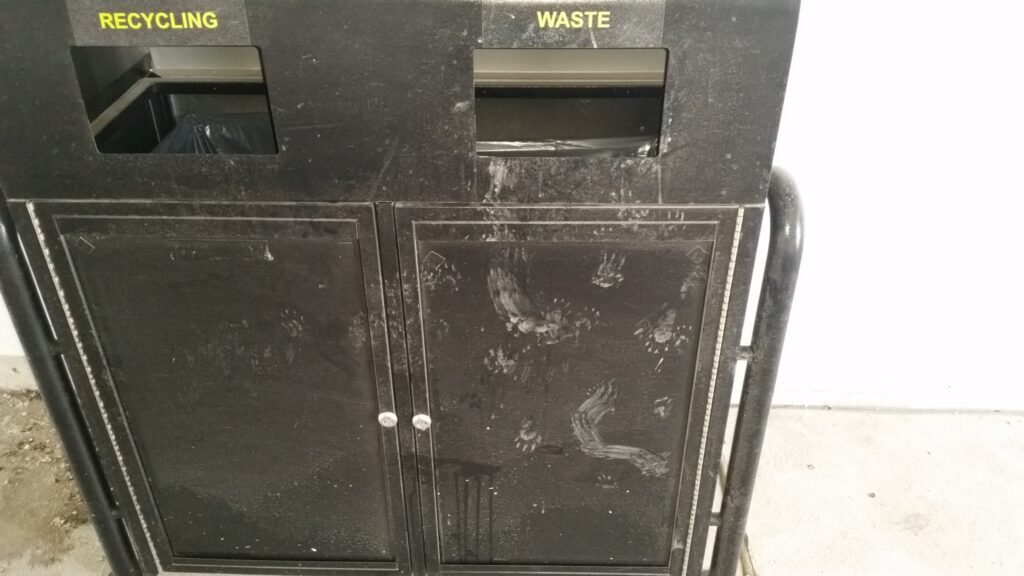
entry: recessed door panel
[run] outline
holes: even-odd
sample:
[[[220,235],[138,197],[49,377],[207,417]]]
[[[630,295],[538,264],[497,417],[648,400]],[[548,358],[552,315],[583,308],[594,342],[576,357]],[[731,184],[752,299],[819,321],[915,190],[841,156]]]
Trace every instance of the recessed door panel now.
[[[238,571],[304,565],[322,571],[355,567],[396,571],[408,561],[395,432],[378,425],[378,412],[394,409],[387,360],[373,218],[370,206],[249,209],[249,216],[221,217],[216,208],[85,206],[39,219],[42,238],[57,238],[61,249],[51,250],[75,327],[83,337],[84,360],[106,407],[149,534],[133,536],[153,547],[165,566]]]
[[[499,564],[510,570],[540,565],[587,566],[599,571],[667,571],[686,525],[678,526],[692,394],[715,327],[707,324],[709,278],[722,270],[713,266],[722,226],[713,216],[687,220],[682,211],[665,209],[437,208],[402,206],[397,211],[416,411],[430,414],[432,427],[418,435],[418,454],[431,471],[422,484],[424,516],[428,552],[442,569]]]

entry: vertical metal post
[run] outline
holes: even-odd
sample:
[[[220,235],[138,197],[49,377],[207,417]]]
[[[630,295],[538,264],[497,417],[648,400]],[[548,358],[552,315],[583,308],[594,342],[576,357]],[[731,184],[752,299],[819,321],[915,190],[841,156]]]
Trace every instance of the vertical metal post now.
[[[37,384],[62,443],[89,510],[90,519],[96,530],[111,568],[116,576],[138,576],[141,571],[105,478],[89,434],[75,401],[60,360],[59,348],[50,335],[41,304],[31,282],[29,269],[19,248],[12,219],[5,203],[0,198],[0,286],[15,328],[24,349]]]
[[[772,173],[768,196],[770,219],[770,239],[762,287],[758,303],[749,358],[746,370],[730,457],[721,515],[721,524],[718,530],[710,572],[711,576],[734,576],[745,536],[746,525],[787,327],[801,261],[803,245],[803,215],[795,182],[784,172],[775,168]]]

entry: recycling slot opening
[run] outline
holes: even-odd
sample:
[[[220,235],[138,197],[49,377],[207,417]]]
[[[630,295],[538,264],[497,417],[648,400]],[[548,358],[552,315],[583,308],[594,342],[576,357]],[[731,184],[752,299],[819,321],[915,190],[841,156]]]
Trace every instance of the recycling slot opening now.
[[[474,54],[474,76],[476,131],[476,152],[483,156],[582,156],[649,157],[658,155],[664,97],[667,49],[475,49]]]
[[[259,52],[256,47],[71,47],[72,57],[90,127],[100,153],[146,154],[176,153],[183,154],[276,154],[277,147]]]

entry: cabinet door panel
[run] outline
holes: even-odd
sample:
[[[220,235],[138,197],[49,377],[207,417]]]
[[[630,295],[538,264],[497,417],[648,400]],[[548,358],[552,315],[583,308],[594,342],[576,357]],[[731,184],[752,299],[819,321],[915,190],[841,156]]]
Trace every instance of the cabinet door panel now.
[[[686,220],[682,211],[665,209],[459,208],[399,206],[397,215],[416,411],[430,414],[433,426],[418,435],[418,455],[431,473],[422,477],[423,512],[429,562],[441,570],[464,571],[499,565],[512,572],[542,565],[580,566],[594,572],[660,573],[669,570],[685,536],[690,507],[680,491],[687,468],[698,456],[686,454],[688,433],[701,430],[691,415],[694,394],[707,389],[721,303],[708,295],[713,274],[722,279],[731,244],[734,222],[713,211]]]
[[[33,207],[41,240],[50,243],[50,264],[59,280],[88,376],[109,413],[107,418],[147,530],[132,537],[151,546],[164,568],[242,572],[272,568],[329,573],[353,568],[396,572],[408,565],[396,435],[376,422],[379,411],[393,409],[372,207],[368,205],[328,206],[49,205]]]

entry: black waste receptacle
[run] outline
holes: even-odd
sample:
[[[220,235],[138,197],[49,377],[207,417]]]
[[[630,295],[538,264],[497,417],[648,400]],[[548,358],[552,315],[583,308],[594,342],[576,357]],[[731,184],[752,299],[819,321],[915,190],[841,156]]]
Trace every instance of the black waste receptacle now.
[[[616,3],[512,0],[168,0],[42,0],[5,3],[0,29],[0,215],[3,292],[115,573],[346,574],[535,573],[733,576],[801,251],[799,203],[789,180],[770,170],[797,20],[798,1],[624,0]],[[753,341],[741,342],[760,228],[769,203],[773,232]],[[739,362],[748,364],[722,508],[713,506],[733,379]]]

